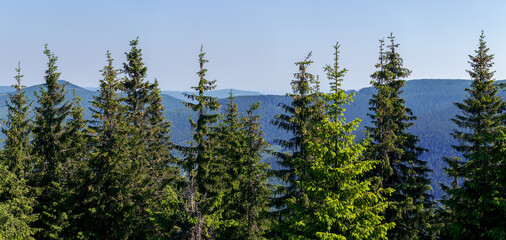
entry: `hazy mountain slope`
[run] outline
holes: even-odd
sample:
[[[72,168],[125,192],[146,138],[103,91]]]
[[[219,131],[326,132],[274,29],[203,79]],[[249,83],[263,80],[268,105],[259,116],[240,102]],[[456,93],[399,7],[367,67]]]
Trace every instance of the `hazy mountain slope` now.
[[[221,90],[217,90],[211,91],[209,92],[209,96],[221,98],[226,98],[228,97],[231,90],[232,90],[234,96],[246,96],[263,95],[262,93],[254,91],[248,91],[233,89],[219,89]],[[160,93],[168,95],[175,98],[185,101],[186,102],[188,98],[182,93],[191,94],[195,92],[187,91],[163,91]]]
[[[439,182],[449,183],[443,168],[445,166],[442,157],[456,155],[456,152],[450,147],[457,142],[449,135],[456,126],[449,120],[459,113],[453,102],[460,102],[466,95],[465,88],[470,86],[471,80],[411,80],[406,83],[403,96],[408,106],[418,118],[414,126],[409,130],[420,138],[420,146],[430,150],[421,157],[428,161],[430,168],[435,171],[430,175],[433,181],[434,195],[439,198],[443,194],[439,186]],[[267,141],[273,143],[274,139],[280,138],[287,139],[290,135],[269,124],[276,114],[284,113],[278,103],[289,104],[290,100],[288,97],[279,95],[264,95],[254,92],[234,90],[234,94],[253,94],[249,96],[237,96],[235,101],[240,112],[244,112],[252,102],[261,102],[261,107],[256,112],[261,115],[260,123]],[[182,99],[178,99],[162,93],[162,95],[166,118],[172,123],[171,132],[171,139],[178,144],[183,144],[185,140],[189,140],[191,135],[190,131],[189,118],[194,114],[183,106]],[[354,102],[346,108],[345,117],[351,119],[361,117],[362,121],[356,133],[360,139],[365,136],[364,126],[371,124],[367,115],[369,106],[368,102],[375,90],[369,87],[354,91],[355,97]],[[71,100],[73,89],[83,98],[82,105],[86,110],[86,117],[90,118],[91,114],[89,110],[91,100],[96,91],[91,91],[69,83],[67,87],[67,99]],[[5,104],[8,93],[0,93],[0,118],[5,119],[7,112]],[[218,100],[224,107],[228,102],[228,94],[230,90],[222,90],[212,95],[225,97]],[[39,90],[40,84],[26,88],[27,96],[36,104],[33,92]],[[271,157],[265,159],[276,169],[275,159]],[[503,91],[501,96],[506,97]]]

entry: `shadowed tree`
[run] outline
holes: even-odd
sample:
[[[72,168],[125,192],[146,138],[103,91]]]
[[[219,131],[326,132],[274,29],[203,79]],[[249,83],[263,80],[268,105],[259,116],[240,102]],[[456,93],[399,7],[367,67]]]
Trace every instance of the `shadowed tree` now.
[[[40,228],[36,235],[36,239],[59,239],[65,236],[67,230],[70,224],[71,206],[71,190],[67,182],[72,178],[72,172],[68,170],[73,168],[74,161],[69,161],[66,148],[69,141],[65,126],[65,122],[69,115],[72,107],[71,103],[65,101],[65,88],[66,84],[61,84],[57,82],[60,75],[56,65],[57,57],[45,46],[44,54],[48,57],[48,69],[46,70],[45,83],[40,89],[40,93],[34,92],[39,106],[35,107],[35,121],[33,131],[32,150],[32,154],[35,159],[32,174],[30,174],[29,182],[30,186],[35,187],[39,193],[37,199],[37,204],[34,210],[39,215],[38,219],[34,223],[34,227]]]
[[[286,95],[292,99],[291,104],[279,104],[286,113],[275,116],[271,123],[279,129],[291,133],[293,137],[287,140],[283,139],[278,139],[274,142],[284,148],[287,152],[277,152],[273,153],[279,160],[280,169],[272,171],[273,176],[281,180],[284,184],[277,187],[274,193],[273,204],[273,213],[274,217],[278,223],[273,223],[272,232],[277,238],[286,229],[285,220],[293,216],[293,211],[286,206],[288,199],[296,199],[300,198],[301,194],[300,190],[297,186],[297,171],[301,174],[301,169],[309,159],[307,152],[308,143],[310,136],[310,128],[311,122],[322,118],[322,107],[318,99],[322,95],[319,91],[318,77],[306,71],[312,62],[310,59],[312,53],[309,53],[303,61],[294,63],[299,68],[299,72],[294,74],[295,79],[291,83],[293,93]]]
[[[204,64],[209,61],[204,58],[203,46],[201,48],[199,58],[199,65],[200,69],[197,73],[199,77],[199,82],[197,86],[191,88],[198,92],[194,94],[185,94],[191,101],[184,104],[196,114],[196,122],[190,117],[190,123],[192,131],[192,141],[187,142],[187,145],[178,147],[183,156],[180,165],[186,173],[187,180],[185,189],[183,193],[182,201],[184,205],[184,210],[180,227],[181,238],[192,240],[205,239],[213,238],[214,230],[219,223],[221,211],[220,206],[222,201],[223,193],[216,183],[216,178],[210,175],[212,171],[218,171],[211,168],[216,160],[216,136],[214,128],[219,116],[215,111],[219,110],[220,106],[216,97],[206,96],[207,92],[216,88],[215,84],[216,80],[210,81],[205,78],[207,71],[204,67]]]
[[[398,45],[395,41],[393,34],[388,37],[390,44],[385,52],[383,39],[380,43],[380,52],[379,63],[375,66],[378,70],[370,76],[374,79],[371,83],[377,90],[369,102],[371,114],[367,114],[371,117],[373,127],[365,127],[373,139],[366,155],[370,159],[379,161],[377,167],[366,175],[377,178],[378,187],[386,189],[391,188],[396,191],[386,198],[391,204],[384,213],[386,222],[395,222],[395,227],[388,232],[388,239],[404,239],[435,238],[431,223],[433,215],[433,205],[432,197],[428,192],[430,188],[430,180],[427,175],[431,171],[420,157],[427,150],[420,147],[418,137],[408,132],[408,128],[414,125],[413,121],[416,119],[411,110],[405,106],[405,102],[401,95],[405,82],[404,78],[408,77],[411,71],[403,67],[403,61],[397,51]]]
[[[503,98],[497,94],[502,87],[495,83],[493,79],[494,71],[491,70],[494,56],[488,53],[488,49],[483,31],[479,39],[479,44],[474,56],[469,55],[472,69],[467,71],[473,80],[470,88],[466,88],[467,96],[463,101],[454,104],[463,112],[451,120],[460,128],[453,131],[452,136],[459,141],[459,145],[454,146],[455,150],[461,153],[466,161],[460,161],[454,158],[447,158],[446,161],[449,166],[446,170],[448,175],[455,177],[455,182],[452,187],[444,187],[446,194],[442,201],[449,210],[449,221],[445,229],[447,234],[454,239],[506,239],[506,190],[505,145],[506,141],[505,128],[505,106]],[[463,180],[462,185],[457,182],[458,178]]]

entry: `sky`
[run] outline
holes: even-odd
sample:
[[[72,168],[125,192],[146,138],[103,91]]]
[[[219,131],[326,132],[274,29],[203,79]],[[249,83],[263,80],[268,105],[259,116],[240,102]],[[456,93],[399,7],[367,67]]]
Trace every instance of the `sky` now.
[[[379,40],[393,33],[400,45],[398,51],[404,60],[404,66],[413,71],[409,79],[468,79],[469,57],[477,47],[479,35],[484,30],[489,51],[495,55],[495,79],[506,79],[506,1],[423,0],[356,0],[311,1],[305,0],[208,1],[192,0],[183,1],[141,0],[31,1],[18,0],[14,1],[0,1],[0,78],[2,86],[14,84],[15,68],[20,61],[24,85],[42,84],[47,66],[47,58],[43,53],[45,43],[58,58],[57,66],[62,78],[83,87],[96,87],[102,77],[100,71],[106,63],[105,51],[111,52],[118,69],[126,59],[125,52],[129,51],[129,41],[138,38],[148,72],[148,81],[158,80],[162,90],[186,91],[197,84],[198,56],[201,44],[206,52],[208,79],[217,81],[218,89],[235,89],[259,91],[263,93],[282,94],[291,91],[290,83],[297,68],[293,63],[303,60],[310,51],[314,62],[309,68],[309,72],[319,75],[323,90],[329,90],[323,67],[333,61],[333,44],[340,43],[340,66],[349,69],[341,86],[345,89],[358,89],[370,86],[370,77],[378,60]]]

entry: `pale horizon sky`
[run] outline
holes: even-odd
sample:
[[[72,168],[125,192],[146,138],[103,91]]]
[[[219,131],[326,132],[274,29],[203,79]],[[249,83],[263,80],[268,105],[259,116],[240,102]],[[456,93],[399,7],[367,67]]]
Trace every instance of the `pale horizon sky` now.
[[[106,63],[105,52],[111,50],[117,68],[121,67],[129,47],[129,41],[139,36],[139,46],[143,52],[143,58],[148,70],[148,81],[158,79],[162,90],[187,91],[198,82],[198,53],[202,43],[207,57],[208,80],[217,80],[218,89],[233,88],[279,94],[291,92],[290,83],[297,69],[293,62],[302,60],[311,50],[313,63],[308,72],[319,75],[324,91],[329,89],[323,70],[324,65],[332,63],[333,45],[338,40],[341,46],[340,66],[349,70],[342,85],[343,89],[358,89],[369,86],[370,74],[374,72],[378,56],[378,40],[387,37],[392,31],[400,45],[399,52],[404,60],[404,66],[412,70],[412,75],[407,79],[470,79],[465,70],[469,69],[468,54],[474,54],[481,30],[485,30],[486,40],[491,53],[495,54],[494,67],[496,80],[506,79],[506,13],[506,2],[502,1],[433,0],[395,1],[377,1],[373,0],[353,1],[304,1],[300,0],[284,1],[164,1],[160,0],[86,1],[31,1],[21,0],[0,2],[1,39],[0,76],[2,86],[14,84],[15,67],[20,60],[23,75],[23,85],[42,84],[47,61],[42,52],[46,43],[59,59],[57,63],[62,78],[82,87],[97,87],[101,76],[100,71]]]

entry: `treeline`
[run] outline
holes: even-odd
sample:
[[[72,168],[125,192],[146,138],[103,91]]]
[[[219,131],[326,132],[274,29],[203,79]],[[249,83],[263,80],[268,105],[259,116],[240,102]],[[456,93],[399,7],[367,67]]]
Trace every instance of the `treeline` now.
[[[448,156],[446,174],[454,179],[452,186],[443,186],[446,194],[438,204],[430,194],[429,167],[419,156],[427,150],[419,146],[419,138],[408,131],[416,118],[402,97],[402,89],[411,71],[404,67],[393,35],[389,35],[387,44],[381,39],[378,62],[371,83],[376,90],[369,102],[371,126],[367,126],[368,136],[361,141],[354,138],[360,119],[344,119],[345,106],[353,100],[354,95],[339,88],[347,70],[339,66],[339,44],[334,45],[334,61],[323,69],[331,86],[331,93],[321,93],[319,77],[310,72],[311,54],[296,64],[298,71],[291,82],[290,103],[279,103],[284,113],[275,116],[270,123],[292,136],[275,141],[283,150],[271,151],[260,127],[257,111],[261,103],[252,103],[244,114],[239,114],[233,95],[220,113],[221,104],[207,93],[216,87],[216,82],[207,80],[206,60],[202,47],[199,56],[198,84],[191,88],[197,93],[186,95],[190,101],[184,104],[193,114],[189,121],[192,139],[184,144],[174,144],[170,137],[170,124],[165,118],[157,79],[149,83],[137,39],[130,42],[131,48],[121,69],[116,69],[108,51],[98,93],[92,101],[92,120],[84,120],[79,96],[75,93],[72,101],[65,101],[65,84],[58,83],[57,57],[46,46],[44,53],[48,58],[48,68],[34,108],[25,95],[20,66],[16,69],[16,92],[9,97],[7,118],[3,129],[6,139],[0,158],[0,239],[337,239],[506,239],[505,103],[497,94],[504,87],[493,82],[492,59],[482,33],[478,48],[470,59],[472,84],[464,101],[454,104],[463,112],[452,120],[459,127],[451,135],[460,142],[455,148],[464,158]],[[278,158],[278,167],[274,170],[260,160],[266,153]]]

